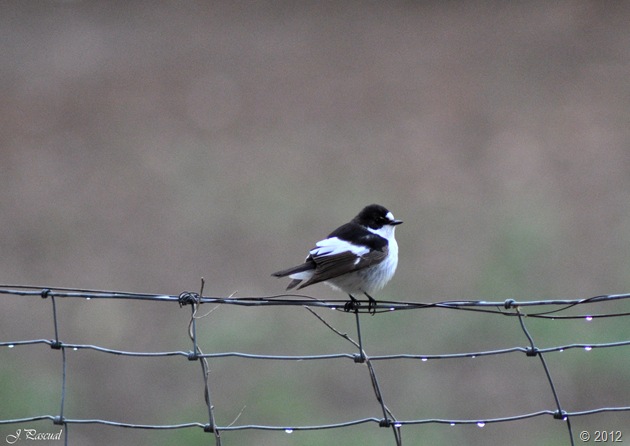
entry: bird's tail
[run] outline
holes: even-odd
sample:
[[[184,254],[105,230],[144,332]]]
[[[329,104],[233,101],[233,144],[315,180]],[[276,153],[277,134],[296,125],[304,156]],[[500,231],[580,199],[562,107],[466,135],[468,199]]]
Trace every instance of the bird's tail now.
[[[271,274],[276,277],[283,277],[290,276],[308,271],[313,270],[315,266],[312,262],[305,262],[303,264],[283,270]],[[298,285],[305,279],[303,278],[294,278],[289,284],[286,289],[289,290],[296,287]]]
[[[293,267],[287,269],[272,273],[271,275],[275,277],[284,277],[310,270],[314,268],[312,263],[306,262],[306,263]]]

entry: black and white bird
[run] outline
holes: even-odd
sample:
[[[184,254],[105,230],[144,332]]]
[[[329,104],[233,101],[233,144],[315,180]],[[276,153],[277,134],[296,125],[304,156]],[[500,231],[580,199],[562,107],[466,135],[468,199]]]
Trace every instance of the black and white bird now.
[[[369,300],[368,310],[373,313],[377,301],[370,295],[380,290],[392,279],[398,264],[398,245],[395,238],[395,227],[403,222],[395,219],[392,213],[383,206],[373,204],[366,207],[348,223],[341,226],[328,235],[328,237],[316,243],[314,248],[310,251],[303,264],[273,273],[275,277],[289,277],[293,280],[289,283],[287,290],[295,288],[300,289],[316,283],[323,282],[348,294],[351,300],[344,307],[346,311],[357,310],[359,303],[355,296],[362,292]]]

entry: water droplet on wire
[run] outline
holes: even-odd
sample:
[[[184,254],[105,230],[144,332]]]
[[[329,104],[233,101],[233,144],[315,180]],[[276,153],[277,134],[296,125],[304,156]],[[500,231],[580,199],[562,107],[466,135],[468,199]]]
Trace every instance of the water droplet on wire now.
[[[285,429],[285,431],[288,435],[289,434],[293,433],[293,429],[289,428]]]
[[[583,348],[586,350],[584,351],[591,351],[592,349],[592,347],[591,346],[587,346]]]
[[[483,428],[485,426],[485,422],[479,421],[478,423],[477,421],[477,426],[481,428]]]
[[[585,318],[587,322],[589,322],[593,320],[593,317],[591,316],[586,316],[586,318]]]

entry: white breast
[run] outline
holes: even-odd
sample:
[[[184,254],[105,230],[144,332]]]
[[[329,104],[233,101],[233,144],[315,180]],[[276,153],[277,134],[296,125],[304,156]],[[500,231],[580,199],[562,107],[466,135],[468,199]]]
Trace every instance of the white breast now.
[[[370,295],[379,291],[391,280],[395,273],[398,262],[398,245],[392,233],[389,239],[389,250],[387,258],[378,264],[370,267],[329,280],[326,283],[335,288],[350,294],[367,292]]]

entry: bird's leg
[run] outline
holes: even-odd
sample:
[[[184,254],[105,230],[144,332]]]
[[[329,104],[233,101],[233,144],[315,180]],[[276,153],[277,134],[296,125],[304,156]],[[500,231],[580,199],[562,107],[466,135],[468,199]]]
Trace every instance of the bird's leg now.
[[[353,311],[357,311],[360,304],[358,300],[353,296],[350,294],[348,294],[351,300],[347,302],[344,306],[344,311],[346,312]]]
[[[368,313],[371,313],[369,314],[374,315],[376,311],[376,305],[377,303],[375,299],[366,292],[363,293],[368,297],[369,301],[368,306]]]

